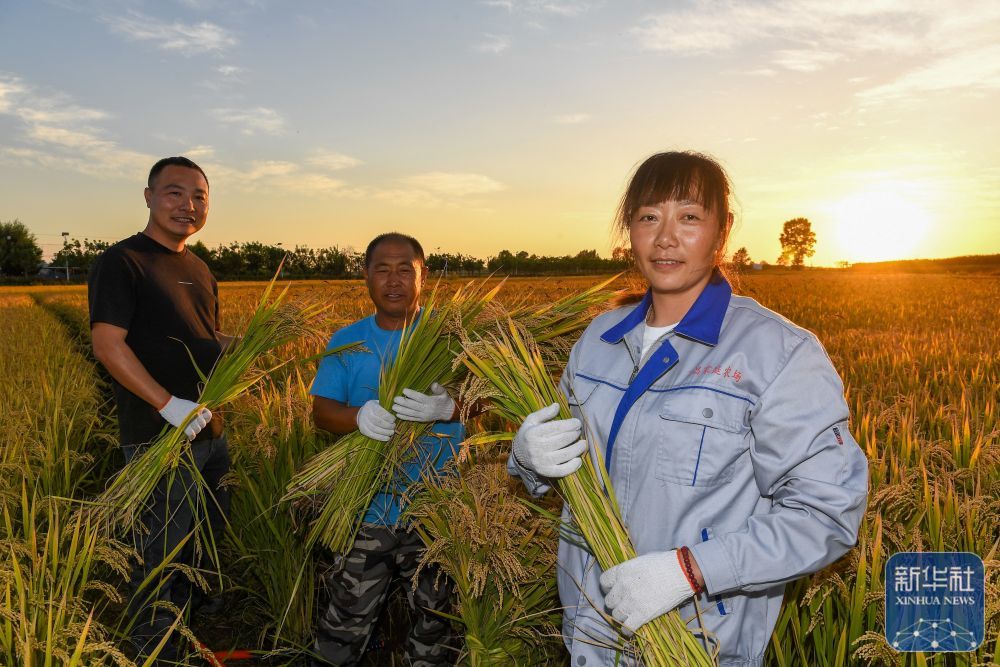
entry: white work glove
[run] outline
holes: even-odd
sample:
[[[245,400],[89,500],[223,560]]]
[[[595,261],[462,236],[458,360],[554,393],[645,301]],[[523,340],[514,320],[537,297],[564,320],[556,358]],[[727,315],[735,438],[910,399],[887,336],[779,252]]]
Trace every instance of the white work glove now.
[[[600,584],[605,596],[605,603],[614,618],[622,624],[623,635],[630,636],[640,627],[651,620],[676,608],[685,600],[693,596],[694,592],[682,568],[677,549],[650,553],[629,560],[605,571],[600,578]]]
[[[394,432],[396,417],[380,405],[378,401],[373,399],[366,402],[359,411],[356,418],[359,430],[364,435],[373,439],[385,442],[390,440]]]
[[[519,464],[537,474],[552,479],[564,477],[576,471],[584,463],[581,457],[588,449],[587,441],[581,439],[581,422],[575,418],[549,421],[559,413],[559,405],[555,403],[528,415],[517,432],[513,442],[513,454]]]
[[[212,413],[206,408],[200,407],[198,403],[172,396],[158,413],[174,427],[180,427],[192,412],[199,411],[191,419],[184,428],[185,435],[191,440],[212,420]]]
[[[451,421],[456,405],[455,401],[447,394],[447,390],[436,382],[431,385],[429,394],[425,394],[409,388],[404,388],[401,396],[394,397],[393,410],[397,418],[407,421],[420,422]]]

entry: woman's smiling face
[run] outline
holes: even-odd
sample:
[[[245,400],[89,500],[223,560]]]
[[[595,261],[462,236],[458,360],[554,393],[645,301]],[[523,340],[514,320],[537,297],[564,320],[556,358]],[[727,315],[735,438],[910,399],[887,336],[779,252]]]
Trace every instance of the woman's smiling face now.
[[[639,207],[629,222],[629,233],[633,255],[638,269],[646,279],[654,295],[688,297],[692,302],[707,284],[715,267],[724,232],[728,225],[721,225],[717,212],[710,212],[700,203],[690,200],[667,200],[662,202]]]

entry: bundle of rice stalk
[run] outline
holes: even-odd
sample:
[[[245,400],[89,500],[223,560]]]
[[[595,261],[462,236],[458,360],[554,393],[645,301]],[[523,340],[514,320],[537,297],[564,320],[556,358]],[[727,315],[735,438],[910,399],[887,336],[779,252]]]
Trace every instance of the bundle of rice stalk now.
[[[416,453],[415,445],[430,429],[430,425],[410,422],[398,422],[396,432],[388,444],[373,440],[356,431],[344,436],[306,463],[289,485],[284,501],[319,506],[308,537],[309,544],[321,543],[336,553],[346,553],[353,543],[362,515],[376,493],[385,487],[398,467]],[[393,400],[405,388],[426,392],[432,383],[450,384],[464,377],[465,369],[455,362],[462,349],[460,338],[491,326],[502,311],[493,301],[503,282],[487,291],[484,282],[463,285],[448,301],[437,307],[437,288],[422,311],[426,314],[404,330],[395,360],[383,368],[379,388],[379,402],[389,410]],[[593,309],[606,302],[612,294],[604,289],[618,277],[613,277],[589,289],[542,306],[519,306],[513,313],[532,334],[548,342],[549,357],[553,362],[564,358],[569,348],[566,338],[584,328]]]
[[[613,297],[615,293],[606,289],[623,274],[617,274],[581,292],[572,293],[556,301],[542,304],[514,303],[509,305],[503,319],[510,318],[524,327],[540,347],[544,347],[546,343],[560,337],[572,336],[583,330],[592,319],[594,309],[605,304]]]
[[[229,515],[227,548],[231,550],[233,574],[246,587],[249,598],[244,605],[260,612],[261,643],[268,637],[275,648],[279,645],[307,646],[311,635],[315,612],[315,565],[312,552],[300,538],[292,516],[279,508],[280,500],[294,472],[302,462],[319,451],[322,445],[309,417],[310,395],[300,370],[296,368],[284,380],[266,379],[257,389],[237,402],[234,418],[228,422],[230,449],[233,457],[230,478],[233,482]]]
[[[533,512],[521,484],[506,473],[506,456],[496,448],[483,445],[501,441],[508,435],[480,434],[463,444],[463,455],[453,463],[458,475],[428,476],[414,492],[403,520],[409,521],[427,546],[419,568],[435,565],[454,581],[458,602],[454,620],[465,628],[465,652],[460,663],[479,667],[507,665],[547,664],[546,653],[555,661],[563,643],[557,639],[558,603],[554,578],[550,575],[555,564],[558,519]]]
[[[284,501],[308,504],[319,503],[318,514],[308,535],[309,544],[321,543],[335,553],[346,554],[353,544],[363,513],[377,492],[386,487],[400,466],[418,453],[415,445],[431,428],[432,424],[398,421],[394,435],[388,442],[374,440],[357,431],[347,434],[308,461],[290,482]],[[486,291],[483,283],[471,283],[457,290],[450,300],[438,305],[436,288],[414,323],[404,328],[394,363],[383,365],[379,385],[379,403],[390,410],[393,400],[405,387],[426,393],[434,381],[444,385],[454,382],[459,371],[454,362],[462,348],[459,333],[473,324],[503,284]]]
[[[268,359],[268,353],[298,337],[325,310],[325,306],[314,304],[297,307],[284,303],[288,289],[287,285],[275,298],[271,298],[275,283],[273,279],[264,291],[242,337],[237,339],[225,350],[207,376],[197,368],[203,385],[198,404],[213,411],[228,404],[247,391],[266,375],[290,362]],[[204,508],[212,496],[205,497],[205,483],[191,459],[190,442],[184,433],[184,428],[197,412],[193,410],[184,423],[177,427],[167,426],[154,441],[119,472],[100,496],[88,505],[92,520],[109,531],[127,530],[136,526],[156,485],[165,474],[175,475],[180,464],[188,467],[198,489],[197,505]]]
[[[462,359],[472,374],[485,384],[491,398],[492,410],[511,423],[520,424],[531,413],[553,403],[560,404],[560,418],[571,418],[571,414],[566,400],[549,376],[537,347],[511,320],[506,326],[500,325],[496,331],[476,341],[468,341]],[[575,473],[556,481],[556,486],[570,509],[573,519],[571,530],[581,536],[603,570],[636,557],[636,551],[621,518],[619,507],[600,453],[595,453],[591,439],[591,452],[583,458],[583,466]],[[651,667],[680,665],[706,667],[715,664],[675,610],[641,626],[635,634],[637,651],[644,665]]]

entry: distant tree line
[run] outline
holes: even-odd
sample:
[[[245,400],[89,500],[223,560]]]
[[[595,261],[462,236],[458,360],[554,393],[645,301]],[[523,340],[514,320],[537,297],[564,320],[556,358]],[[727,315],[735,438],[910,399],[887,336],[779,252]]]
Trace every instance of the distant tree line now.
[[[187,247],[203,260],[219,280],[256,280],[271,278],[281,265],[282,277],[287,279],[334,278],[359,278],[363,276],[364,261],[363,252],[336,246],[315,249],[303,246],[290,249],[253,241],[222,244],[212,248],[199,241]],[[426,258],[426,266],[435,275],[475,276],[496,273],[504,275],[547,275],[619,272],[631,266],[631,255],[626,249],[618,248],[610,259],[600,257],[596,250],[583,250],[575,255],[553,256],[530,254],[526,251],[502,250],[495,256],[484,259],[459,253],[429,253]],[[42,251],[26,226],[16,220],[0,224],[0,271],[3,277],[32,277],[39,274]],[[75,280],[83,279],[101,253],[111,245],[108,241],[72,238],[67,240],[50,261],[44,275],[51,278],[65,279],[67,272]]]
[[[205,261],[216,276],[225,280],[254,279],[268,278],[275,273],[283,257],[282,275],[286,278],[357,278],[363,276],[364,260],[363,253],[349,248],[330,247],[317,249],[301,246],[289,250],[256,242],[233,243],[210,249],[200,242],[188,247]],[[572,274],[601,273],[625,269],[625,264],[619,260],[601,258],[595,250],[584,250],[573,256],[541,256],[522,251],[514,253],[504,249],[494,257],[483,259],[459,253],[431,253],[426,256],[426,266],[434,275],[476,276],[494,272],[515,275]]]
[[[188,247],[205,262],[220,280],[246,280],[267,279],[274,275],[283,259],[282,277],[298,279],[321,278],[357,278],[363,275],[363,254],[349,247],[332,246],[318,249],[301,246],[290,249],[253,241],[223,244],[210,248],[200,241]],[[616,247],[609,258],[600,257],[595,249],[583,250],[574,255],[551,256],[504,249],[494,256],[484,259],[458,253],[430,253],[426,259],[427,268],[435,275],[475,276],[491,273],[506,275],[554,275],[611,273],[626,270],[632,266],[631,250],[626,247]],[[23,223],[16,219],[0,223],[0,277],[33,277],[39,273],[42,251],[33,235]],[[50,262],[49,277],[65,278],[67,274],[79,280],[85,276],[96,259],[110,244],[105,241],[73,238],[66,241]],[[813,255],[816,241],[810,221],[804,218],[795,218],[784,223],[780,239],[782,253],[777,264],[801,268],[805,259]],[[731,267],[739,271],[750,269],[753,264],[746,247],[741,247],[731,257]]]
[[[587,274],[617,272],[627,269],[631,264],[631,255],[618,249],[610,259],[600,257],[596,250],[583,250],[575,255],[553,256],[541,256],[523,251],[513,253],[508,250],[502,250],[495,256],[488,259],[485,268],[490,272],[514,275],[579,274]]]

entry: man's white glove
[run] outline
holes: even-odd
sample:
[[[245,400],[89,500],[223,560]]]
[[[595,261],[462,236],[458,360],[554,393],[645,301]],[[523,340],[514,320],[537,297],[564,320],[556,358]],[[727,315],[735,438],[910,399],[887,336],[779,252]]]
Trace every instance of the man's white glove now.
[[[622,624],[623,633],[630,637],[640,627],[651,620],[676,608],[685,600],[693,596],[694,592],[683,570],[677,549],[663,552],[654,552],[631,559],[607,570],[600,576],[600,584],[605,596],[605,603],[614,618]]]
[[[206,408],[200,407],[198,403],[172,396],[158,413],[174,427],[180,427],[191,413],[197,410],[197,414],[193,416],[184,428],[185,435],[191,440],[212,420],[212,413]]]
[[[513,442],[513,453],[517,462],[524,467],[542,476],[554,479],[564,477],[576,471],[584,463],[581,457],[588,449],[587,441],[581,439],[581,422],[575,418],[549,421],[559,413],[559,405],[555,403],[528,415],[517,432]]]
[[[389,441],[394,432],[396,417],[380,405],[378,401],[373,399],[366,402],[357,413],[356,421],[360,432],[366,436],[379,441]]]
[[[397,418],[407,421],[420,422],[450,421],[454,415],[456,403],[448,394],[446,389],[436,382],[431,385],[429,394],[425,394],[409,388],[404,388],[401,396],[394,397],[393,410]]]

